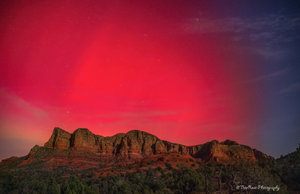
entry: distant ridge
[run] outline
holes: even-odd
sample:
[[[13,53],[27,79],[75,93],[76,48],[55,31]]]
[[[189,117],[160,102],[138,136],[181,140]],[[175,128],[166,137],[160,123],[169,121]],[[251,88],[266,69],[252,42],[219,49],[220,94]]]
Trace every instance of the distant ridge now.
[[[221,142],[215,140],[203,144],[192,146],[187,146],[162,140],[152,134],[138,130],[133,130],[126,133],[119,133],[113,136],[108,137],[104,137],[100,135],[96,135],[85,128],[79,128],[71,134],[58,127],[55,127],[52,134],[51,138],[45,143],[44,147],[60,150],[65,150],[69,149],[80,152],[90,152],[111,157],[142,158],[154,154],[158,154],[173,151],[181,154],[190,155],[195,158],[200,158],[206,160],[217,160],[221,158],[225,159],[229,158],[233,158],[258,159],[262,157],[270,157],[265,154],[255,149],[253,149],[248,146],[241,145],[234,141],[228,140]]]
[[[25,165],[39,161],[46,165],[54,168],[61,165],[70,167],[75,164],[86,165],[86,168],[97,166],[100,163],[104,163],[113,161],[122,161],[126,163],[131,163],[144,160],[146,157],[170,153],[177,154],[198,160],[205,161],[218,161],[216,162],[237,160],[241,159],[245,160],[256,161],[261,158],[275,159],[274,158],[248,146],[241,145],[234,141],[228,140],[221,142],[214,140],[206,143],[193,146],[187,146],[162,140],[152,134],[138,130],[133,130],[126,133],[119,133],[115,135],[107,137],[94,134],[86,128],[77,128],[72,134],[56,126],[49,140],[45,143],[43,147],[37,145],[32,148],[27,156],[19,158],[15,157],[3,160],[0,164],[0,167],[11,162],[15,162],[19,166]]]

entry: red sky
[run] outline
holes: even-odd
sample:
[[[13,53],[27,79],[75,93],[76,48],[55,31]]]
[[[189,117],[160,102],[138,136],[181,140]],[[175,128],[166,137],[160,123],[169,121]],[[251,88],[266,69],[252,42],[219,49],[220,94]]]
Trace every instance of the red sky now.
[[[145,4],[136,2],[126,3],[122,1],[113,3],[100,3],[96,1],[85,2],[79,1],[46,2],[42,1],[12,1],[4,3],[1,10],[0,49],[1,64],[0,99],[1,103],[0,132],[3,146],[11,147],[19,145],[23,150],[16,148],[3,150],[1,154],[6,157],[13,155],[25,155],[34,144],[43,145],[48,139],[56,126],[71,132],[80,127],[88,128],[95,134],[109,136],[134,129],[146,131],[168,141],[190,145],[203,143],[215,139],[222,141],[229,139],[258,148],[260,144],[259,131],[255,129],[260,120],[262,98],[260,94],[261,88],[259,83],[244,85],[254,79],[261,73],[257,69],[257,59],[253,54],[239,49],[251,47],[251,43],[242,41],[238,42],[228,32],[216,33],[204,33],[196,35],[188,32],[194,30],[190,23],[199,21],[203,15],[191,6],[180,3],[170,6],[166,3],[158,4]],[[209,6],[201,5],[210,20],[218,17]],[[203,24],[203,28],[207,28],[208,24]]]

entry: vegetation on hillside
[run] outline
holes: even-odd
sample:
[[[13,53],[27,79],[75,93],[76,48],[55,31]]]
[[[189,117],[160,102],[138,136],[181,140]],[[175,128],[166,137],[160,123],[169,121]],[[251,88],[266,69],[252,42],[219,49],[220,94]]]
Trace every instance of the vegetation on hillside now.
[[[262,158],[258,161],[238,160],[234,162],[217,162],[213,161],[205,163],[190,159],[193,164],[181,163],[175,165],[170,161],[166,161],[163,168],[160,166],[154,168],[150,167],[156,164],[153,161],[146,164],[137,165],[115,166],[111,168],[105,173],[95,174],[97,170],[106,168],[104,164],[97,169],[92,168],[78,171],[68,169],[67,167],[60,167],[53,171],[46,171],[44,166],[40,162],[29,164],[18,168],[14,167],[22,160],[7,165],[0,170],[0,194],[100,194],[187,194],[206,193],[204,194],[225,193],[283,193],[299,193],[300,189],[300,144],[296,151],[281,158],[276,160],[268,158]],[[272,188],[280,189],[272,192]],[[266,187],[272,187],[269,191]],[[251,185],[251,190],[248,185]]]
[[[15,194],[19,193],[28,194],[80,194],[119,194],[135,194],[139,193],[148,194],[154,193],[159,194],[169,194],[176,193],[180,194],[193,193],[213,193],[217,191],[225,193],[237,193],[246,192],[250,193],[254,191],[237,189],[237,185],[257,185],[274,186],[278,185],[280,189],[277,193],[287,193],[287,187],[281,181],[277,173],[272,173],[273,167],[265,168],[266,162],[254,163],[244,161],[233,164],[222,164],[214,162],[206,163],[199,163],[195,169],[184,164],[180,164],[174,169],[170,163],[166,163],[168,169],[163,169],[159,167],[154,169],[150,167],[144,171],[137,169],[137,172],[123,174],[102,176],[95,178],[93,172],[79,176],[74,174],[67,177],[63,177],[57,174],[49,173],[36,173],[26,177],[26,174],[16,174],[12,172],[2,172],[0,179],[0,193],[7,194],[11,193]],[[266,190],[257,191],[255,193],[267,193]]]
[[[299,191],[300,194],[300,143],[299,146],[296,150],[296,151],[278,159],[277,160],[277,164],[279,169],[277,172],[279,176],[280,176],[283,183],[286,184],[289,189],[293,191]]]

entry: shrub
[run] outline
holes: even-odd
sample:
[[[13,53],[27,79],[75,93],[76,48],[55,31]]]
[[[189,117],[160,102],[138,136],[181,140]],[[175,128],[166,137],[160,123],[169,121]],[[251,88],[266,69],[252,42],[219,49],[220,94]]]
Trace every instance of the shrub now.
[[[168,170],[172,170],[173,168],[171,164],[167,162],[165,164]]]

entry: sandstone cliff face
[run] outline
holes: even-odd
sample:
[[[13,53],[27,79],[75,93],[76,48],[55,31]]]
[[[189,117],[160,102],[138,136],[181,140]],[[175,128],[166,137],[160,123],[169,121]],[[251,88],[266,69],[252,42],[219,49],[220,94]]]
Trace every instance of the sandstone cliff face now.
[[[234,159],[245,159],[252,160],[259,159],[259,156],[257,159],[253,151],[249,146],[240,145],[237,143],[233,141],[227,140],[223,142],[220,143],[219,141],[215,140],[212,141],[207,143],[203,145],[203,146],[199,153],[200,155],[199,157],[204,159],[205,160],[212,160],[216,161]]]
[[[101,138],[103,138],[102,136],[96,135],[90,132],[88,129],[84,128],[78,128],[71,136],[70,143],[70,147],[75,150],[77,151],[86,152],[99,152],[99,143]]]
[[[228,140],[220,143],[216,140],[201,145],[191,146],[187,146],[166,141],[161,140],[157,137],[149,133],[137,130],[133,130],[126,133],[120,133],[110,137],[105,137],[94,134],[87,129],[81,128],[75,130],[73,134],[71,134],[59,128],[54,128],[52,136],[47,143],[45,143],[44,147],[59,150],[71,150],[79,152],[87,152],[96,154],[102,157],[120,157],[132,159],[140,159],[153,154],[159,154],[167,152],[175,152],[179,154],[189,155],[195,158],[200,158],[204,160],[227,160],[233,158],[255,160],[264,157],[268,157],[268,156],[259,151],[243,145],[240,145],[236,142]]]
[[[67,149],[71,146],[70,145],[71,134],[57,127],[55,127],[52,134],[50,139],[45,143],[44,147],[46,148],[50,148],[62,150]]]

